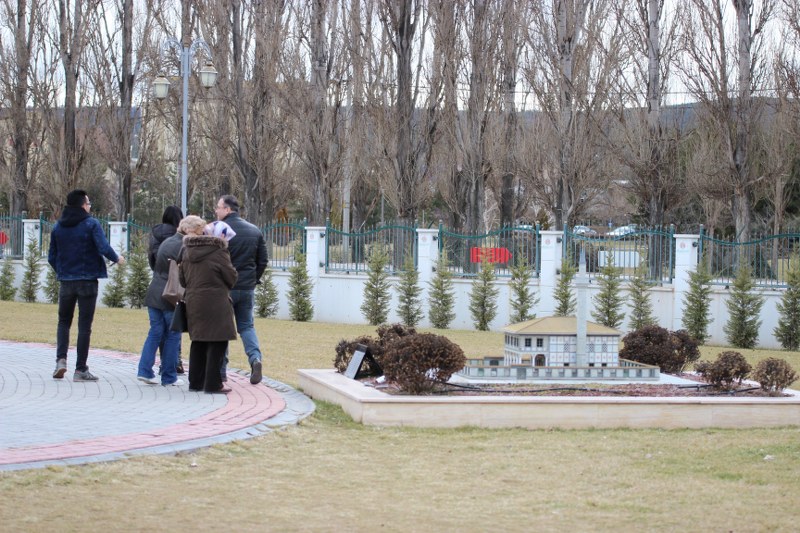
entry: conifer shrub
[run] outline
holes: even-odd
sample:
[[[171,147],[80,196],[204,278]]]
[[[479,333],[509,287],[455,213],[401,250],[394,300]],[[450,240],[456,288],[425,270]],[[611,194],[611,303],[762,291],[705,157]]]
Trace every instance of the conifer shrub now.
[[[466,358],[460,347],[445,337],[438,335],[426,333],[402,337],[391,342],[386,348],[382,362],[384,372],[387,379],[397,384],[403,392],[410,394],[424,394],[432,391],[438,383],[446,382],[456,372],[462,369],[466,363]]]
[[[429,297],[429,319],[433,327],[439,329],[448,329],[450,322],[455,318],[454,305],[455,301],[454,286],[451,272],[447,268],[447,263],[446,256],[442,253],[439,259],[436,270],[436,274],[429,284],[428,299]]]
[[[631,332],[623,338],[624,347],[620,350],[619,357],[649,365],[658,366],[663,372],[675,374],[682,372],[687,365],[697,360],[700,355],[697,341],[690,336],[686,331],[682,330],[671,332],[664,328],[654,325],[650,325]]]
[[[45,283],[43,289],[47,301],[54,304],[58,302],[60,287],[60,283],[57,278],[57,272],[52,268],[47,268],[46,271]]]
[[[138,309],[144,307],[148,287],[149,287],[151,276],[147,255],[147,242],[145,234],[142,234],[133,240],[133,245],[131,249],[126,263],[128,274],[125,286],[126,299],[131,308]]]
[[[398,314],[402,322],[407,326],[414,327],[419,323],[423,316],[420,295],[423,289],[418,285],[419,273],[414,266],[413,260],[409,258],[404,265],[397,288],[398,294]]]
[[[368,277],[364,286],[363,301],[360,308],[364,317],[370,325],[377,325],[386,322],[389,310],[389,303],[391,299],[391,284],[389,280],[389,274],[386,269],[389,264],[389,256],[385,246],[381,245],[376,245],[371,248],[368,263]]]
[[[494,265],[488,261],[484,259],[477,277],[473,282],[469,297],[470,301],[469,307],[471,315],[474,321],[475,328],[480,331],[488,331],[490,323],[496,317],[497,311],[497,298],[500,290],[495,286],[495,280]]]
[[[623,298],[620,292],[622,268],[615,267],[613,253],[608,253],[606,256],[607,263],[602,267],[600,276],[598,278],[598,283],[600,290],[594,298],[594,310],[591,315],[597,322],[608,327],[617,328],[621,325],[624,318],[624,314],[621,310]]]
[[[684,303],[682,322],[684,329],[701,344],[708,338],[707,327],[713,319],[710,315],[711,289],[710,282],[712,278],[704,261],[699,262],[695,271],[689,273],[689,290],[684,299]]]
[[[311,320],[314,312],[313,304],[311,298],[313,287],[313,282],[309,277],[306,268],[306,259],[304,254],[295,254],[296,264],[289,269],[290,274],[288,298],[289,302],[290,316],[292,320],[302,322]]]
[[[553,295],[556,305],[554,312],[554,316],[570,316],[575,314],[577,300],[571,286],[572,281],[577,271],[566,259],[563,259],[559,277]]]
[[[757,363],[752,373],[752,379],[759,383],[763,390],[767,392],[771,395],[778,395],[782,391],[793,383],[798,377],[796,373],[789,363],[783,359],[773,358],[770,357],[762,360]]]
[[[788,287],[783,294],[780,302],[777,303],[776,307],[780,316],[777,326],[774,330],[775,338],[780,342],[784,349],[795,351],[800,347],[800,257],[796,256],[791,259],[786,282]]]
[[[2,271],[0,271],[0,300],[5,301],[13,301],[17,290],[14,286],[15,273],[14,275],[14,265],[12,261],[9,257],[6,257],[3,262]]]
[[[278,291],[273,280],[271,269],[267,268],[262,276],[260,284],[257,287],[255,293],[255,310],[258,317],[265,318],[272,317],[277,313],[279,302]]]
[[[726,351],[720,353],[715,361],[711,362],[705,361],[700,362],[695,365],[695,370],[703,377],[706,382],[710,384],[715,388],[725,390],[733,390],[750,374],[752,367],[741,353],[734,351]]]
[[[110,275],[109,282],[107,283],[103,292],[102,303],[108,307],[113,308],[120,308],[124,307],[126,290],[125,291],[126,269],[128,263],[122,264],[117,263],[110,268]]]
[[[764,300],[762,296],[753,292],[755,285],[750,268],[745,265],[740,265],[729,296],[726,303],[729,313],[729,320],[723,328],[729,343],[733,346],[739,348],[754,348],[757,342],[761,321],[759,317]]]
[[[530,310],[537,305],[539,300],[530,287],[531,280],[533,276],[533,271],[529,267],[526,259],[523,254],[519,254],[513,267],[511,267],[511,278],[509,282],[509,287],[511,298],[510,304],[512,311],[510,317],[510,322],[513,323],[521,322],[536,318],[536,314]]]
[[[629,324],[632,330],[636,330],[648,325],[656,324],[656,320],[653,316],[649,290],[654,284],[645,277],[646,265],[644,262],[635,269],[635,273],[629,284],[630,304]]]
[[[23,301],[28,302],[37,302],[37,294],[40,287],[41,283],[39,278],[42,266],[42,258],[39,247],[38,241],[35,237],[31,237],[26,246],[26,253],[24,261],[24,269],[22,281],[19,291]]]

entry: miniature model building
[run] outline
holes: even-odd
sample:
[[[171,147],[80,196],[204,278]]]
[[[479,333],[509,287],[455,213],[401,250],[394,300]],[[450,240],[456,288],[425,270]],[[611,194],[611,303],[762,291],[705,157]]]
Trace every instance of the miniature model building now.
[[[505,342],[503,365],[526,364],[537,366],[602,366],[619,366],[619,345],[621,331],[591,322],[586,322],[586,360],[579,363],[577,349],[577,317],[546,317],[510,325],[504,328]]]
[[[550,379],[586,379],[609,380],[629,379],[644,380],[660,380],[660,368],[618,358],[622,331],[588,321],[588,281],[583,253],[581,253],[579,273],[576,277],[577,301],[577,316],[540,318],[506,326],[503,330],[505,334],[504,356],[487,356],[479,359],[471,358],[459,375],[466,378],[493,378],[511,380]]]

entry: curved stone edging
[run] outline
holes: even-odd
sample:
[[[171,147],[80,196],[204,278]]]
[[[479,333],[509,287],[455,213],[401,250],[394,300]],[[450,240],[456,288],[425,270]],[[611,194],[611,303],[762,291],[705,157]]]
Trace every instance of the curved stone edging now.
[[[300,388],[310,397],[339,405],[356,421],[367,425],[428,427],[445,428],[472,426],[488,428],[567,429],[611,428],[745,428],[791,426],[800,425],[800,397],[758,398],[703,397],[699,398],[676,397],[664,398],[642,397],[629,398],[609,397],[582,397],[462,396],[458,397],[394,396],[363,385],[332,370],[302,369],[298,371]]]

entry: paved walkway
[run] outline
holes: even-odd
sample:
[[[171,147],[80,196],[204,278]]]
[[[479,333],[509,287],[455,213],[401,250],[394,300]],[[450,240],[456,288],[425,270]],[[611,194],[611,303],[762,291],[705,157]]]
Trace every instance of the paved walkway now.
[[[14,470],[58,464],[76,464],[119,459],[141,454],[175,453],[260,435],[275,428],[295,423],[313,412],[314,404],[309,398],[285,384],[265,378],[260,386],[251,385],[245,372],[229,370],[227,385],[233,390],[227,395],[188,391],[188,384],[176,387],[144,384],[136,379],[138,355],[102,350],[91,350],[88,362],[91,371],[100,378],[97,382],[72,382],[75,360],[74,350],[69,353],[67,374],[60,380],[52,379],[55,346],[42,344],[28,344],[0,341],[0,470]]]

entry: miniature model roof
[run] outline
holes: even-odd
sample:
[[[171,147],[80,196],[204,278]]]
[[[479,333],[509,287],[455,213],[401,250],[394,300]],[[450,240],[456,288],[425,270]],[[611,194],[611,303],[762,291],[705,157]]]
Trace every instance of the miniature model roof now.
[[[531,335],[573,335],[577,334],[577,318],[573,316],[566,317],[548,317],[538,318],[506,326],[503,331],[507,333]],[[622,335],[622,331],[589,321],[587,321],[587,334],[592,335]]]

